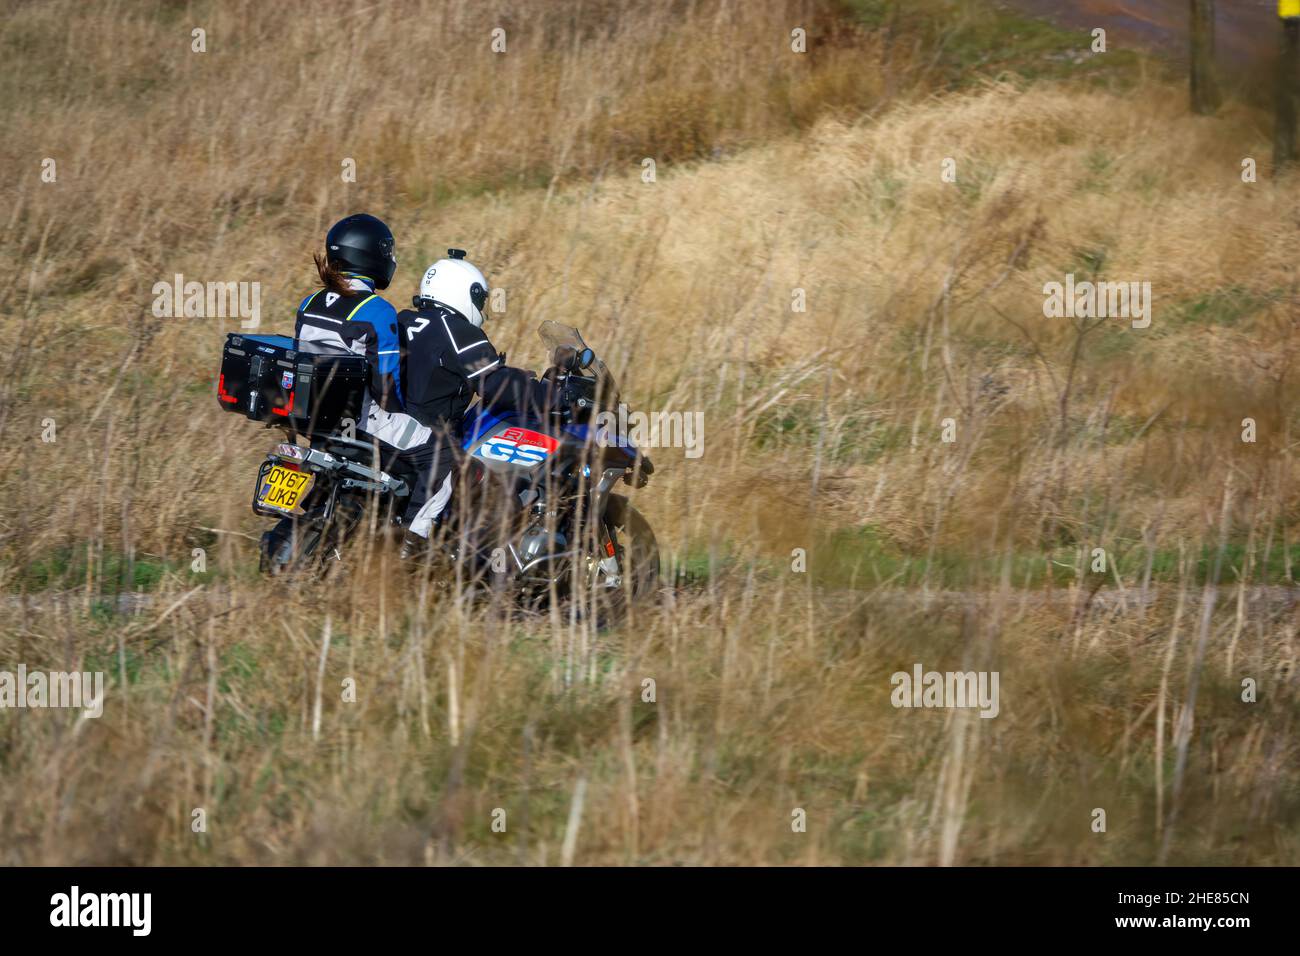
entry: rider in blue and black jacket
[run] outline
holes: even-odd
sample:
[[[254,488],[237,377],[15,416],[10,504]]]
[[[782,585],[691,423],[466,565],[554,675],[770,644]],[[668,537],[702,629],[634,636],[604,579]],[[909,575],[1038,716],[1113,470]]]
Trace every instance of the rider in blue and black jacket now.
[[[361,439],[374,438],[398,451],[428,439],[417,421],[405,413],[401,376],[401,351],[396,309],[377,293],[388,287],[397,266],[393,233],[380,219],[360,213],[339,221],[327,232],[325,254],[314,256],[323,287],[305,298],[297,311],[295,335],[300,352],[346,352],[367,357],[373,375],[357,427]]]

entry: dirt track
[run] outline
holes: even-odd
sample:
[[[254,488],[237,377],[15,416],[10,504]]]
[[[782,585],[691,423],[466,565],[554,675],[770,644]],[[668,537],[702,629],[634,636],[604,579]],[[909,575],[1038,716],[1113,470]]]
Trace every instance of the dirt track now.
[[[1187,0],[1001,0],[1005,4],[1079,29],[1105,28],[1119,37],[1132,39],[1179,54],[1185,49],[1189,9]],[[1241,65],[1270,60],[1280,41],[1275,0],[1218,0],[1216,7],[1216,41],[1221,60]]]
[[[829,613],[850,613],[860,608],[879,607],[933,611],[989,608],[1000,601],[1004,610],[1016,615],[1032,609],[1083,609],[1090,613],[1121,615],[1140,613],[1164,602],[1171,606],[1177,597],[1175,588],[1164,586],[1148,590],[1107,588],[1092,595],[1069,588],[997,591],[886,589],[873,591],[815,590],[816,606]],[[129,593],[95,598],[94,605],[114,604],[117,613],[130,616],[142,615],[157,607],[161,618],[182,606],[201,605],[224,609],[231,605],[230,591],[222,585],[196,587],[178,595],[167,595],[165,599],[149,593]],[[1244,610],[1275,615],[1300,607],[1300,586],[1262,585],[1244,588]],[[86,598],[80,591],[4,595],[5,606],[25,613],[53,610],[65,611],[85,607]],[[703,584],[661,588],[661,599],[666,603],[706,591]],[[1230,584],[1218,587],[1215,603],[1220,609],[1237,606],[1238,587]],[[1206,596],[1203,587],[1189,587],[1185,598],[1189,607],[1199,606]]]

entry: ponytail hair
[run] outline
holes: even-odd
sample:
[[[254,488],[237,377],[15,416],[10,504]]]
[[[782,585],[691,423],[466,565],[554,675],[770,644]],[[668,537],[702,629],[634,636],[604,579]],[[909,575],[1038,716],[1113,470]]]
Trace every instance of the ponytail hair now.
[[[325,257],[319,253],[314,253],[313,258],[321,281],[327,290],[345,296],[352,296],[357,294],[357,290],[352,288],[348,277]]]

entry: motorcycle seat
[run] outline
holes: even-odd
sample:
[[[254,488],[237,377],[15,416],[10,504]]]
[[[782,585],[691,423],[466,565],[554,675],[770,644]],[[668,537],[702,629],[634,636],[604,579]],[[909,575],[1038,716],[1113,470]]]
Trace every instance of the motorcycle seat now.
[[[367,467],[378,467],[376,448],[372,444],[343,436],[339,435],[320,436],[313,441],[313,445],[328,453],[363,465]]]

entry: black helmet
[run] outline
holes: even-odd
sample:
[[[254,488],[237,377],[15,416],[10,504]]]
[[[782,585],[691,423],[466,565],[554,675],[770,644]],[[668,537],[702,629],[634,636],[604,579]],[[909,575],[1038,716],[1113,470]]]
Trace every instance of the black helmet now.
[[[388,226],[376,217],[366,214],[356,214],[344,218],[331,227],[326,238],[326,258],[329,264],[343,271],[356,273],[373,280],[378,290],[387,288],[393,276],[397,262],[394,247],[394,237]]]

